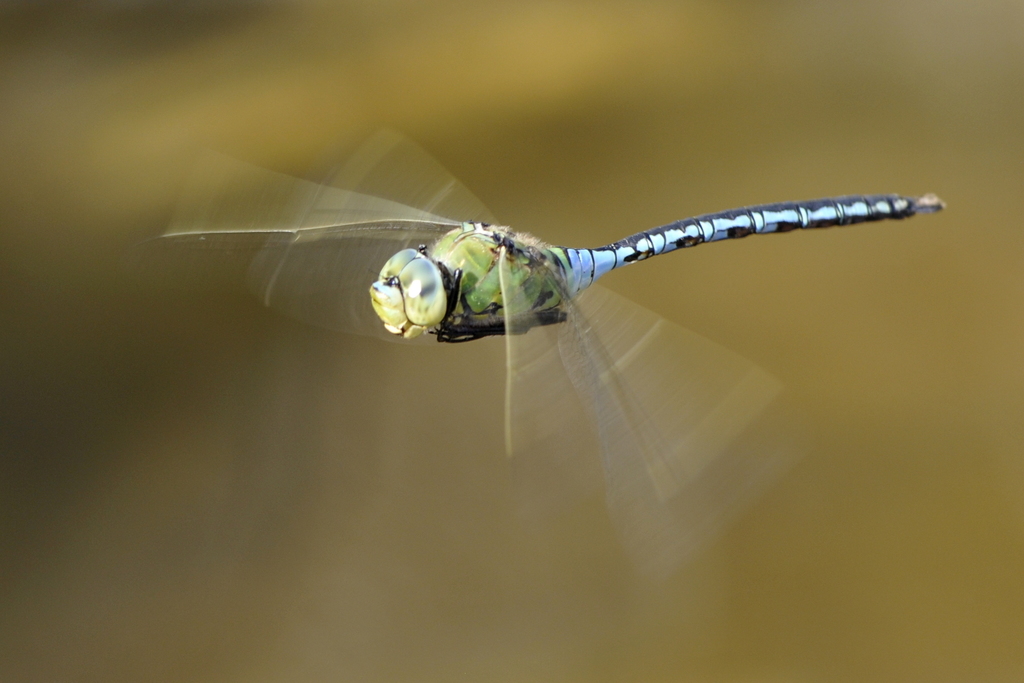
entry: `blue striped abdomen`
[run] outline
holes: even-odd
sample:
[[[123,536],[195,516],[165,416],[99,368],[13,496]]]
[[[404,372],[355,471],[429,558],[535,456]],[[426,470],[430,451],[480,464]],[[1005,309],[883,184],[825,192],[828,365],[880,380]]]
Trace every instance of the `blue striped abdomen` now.
[[[942,201],[933,195],[912,198],[895,195],[851,195],[798,202],[785,202],[747,207],[689,218],[641,232],[606,246],[593,249],[564,249],[571,273],[573,291],[580,291],[604,274],[614,269],[657,255],[707,242],[744,237],[751,234],[786,232],[793,230],[847,225],[889,219],[903,219],[919,213],[930,213],[943,209]]]

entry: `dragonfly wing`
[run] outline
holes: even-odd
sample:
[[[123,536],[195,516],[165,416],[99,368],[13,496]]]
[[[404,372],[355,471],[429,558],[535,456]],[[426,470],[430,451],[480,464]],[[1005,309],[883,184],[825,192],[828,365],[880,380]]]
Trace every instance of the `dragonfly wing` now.
[[[243,282],[268,306],[308,324],[349,333],[373,336],[391,341],[397,339],[385,330],[370,303],[369,288],[384,263],[399,250],[431,243],[450,229],[451,225],[404,221],[391,221],[340,226],[313,230],[191,233],[168,234],[137,245],[130,255],[131,267],[145,276],[191,287],[207,287],[217,284],[237,285]]]
[[[369,289],[387,260],[402,249],[430,244],[450,228],[433,224],[392,222],[364,224],[337,229],[298,232],[286,245],[271,244],[259,252],[248,267],[247,283],[266,305],[306,323],[329,329],[381,338],[390,341],[398,341],[398,337],[387,332],[372,307]]]
[[[370,307],[368,289],[389,257],[401,249],[431,243],[462,221],[490,217],[483,205],[424,151],[401,136],[385,131],[372,137],[329,177],[328,184],[319,184],[252,166],[218,154],[207,154],[187,186],[170,229],[163,236],[137,247],[131,258],[136,269],[165,278],[206,285],[211,281],[245,280],[265,304],[313,325],[392,340]],[[436,212],[460,211],[458,220]],[[386,198],[371,193],[389,193]]]
[[[522,513],[528,517],[544,517],[562,511],[583,498],[601,492],[602,472],[595,454],[598,450],[597,435],[589,415],[565,369],[559,349],[560,325],[537,326],[532,310],[534,302],[528,300],[521,289],[513,286],[515,279],[508,260],[501,257],[499,268],[506,326],[506,371],[505,422],[506,448]]]
[[[571,381],[593,417],[600,438],[608,507],[625,546],[642,571],[655,576],[666,576],[718,531],[726,521],[789,464],[792,456],[787,450],[737,447],[737,438],[777,396],[782,384],[744,358],[599,286],[584,291],[573,303],[559,339],[560,354]]]
[[[352,190],[362,195],[386,198],[418,213],[389,217],[432,221],[442,216],[461,221],[497,222],[483,203],[426,151],[401,134],[389,129],[382,129],[372,135],[342,164],[330,173],[325,185]]]
[[[489,212],[479,200],[421,148],[394,132],[381,131],[371,137],[319,183],[268,170],[209,151],[199,161],[186,185],[174,219],[166,234],[209,232],[300,230],[360,223],[401,220],[457,225],[464,221],[477,220],[493,222]]]

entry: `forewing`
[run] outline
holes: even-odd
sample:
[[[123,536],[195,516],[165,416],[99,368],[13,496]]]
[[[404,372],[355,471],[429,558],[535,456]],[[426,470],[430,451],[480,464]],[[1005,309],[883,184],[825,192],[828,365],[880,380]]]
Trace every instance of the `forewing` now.
[[[245,232],[290,231],[385,221],[413,221],[456,225],[465,220],[482,220],[489,215],[481,202],[424,151],[413,143],[393,132],[381,131],[370,138],[319,183],[268,170],[213,152],[206,153],[199,161],[185,188],[175,217],[166,234],[214,232]]]
[[[598,445],[595,429],[565,369],[559,347],[560,325],[538,326],[532,303],[515,284],[516,279],[509,261],[502,257],[499,267],[506,325],[506,386],[505,407],[506,447],[522,512],[529,517],[543,517],[565,509],[582,498],[600,492],[602,475],[597,459]]]
[[[792,461],[792,451],[763,445],[752,448],[739,445],[738,438],[779,393],[782,384],[744,358],[599,286],[584,291],[575,301],[559,338],[560,354],[574,386],[592,414],[599,433],[609,509],[624,544],[641,570],[653,576],[666,576],[688,558]]]
[[[361,194],[376,197],[383,197],[420,213],[400,216],[404,218],[432,221],[440,217],[465,221],[479,221],[494,224],[495,219],[485,205],[435,159],[420,147],[401,134],[389,129],[381,129],[371,136],[335,171],[331,173],[326,185],[353,190]]]
[[[265,304],[308,323],[332,329],[390,339],[370,306],[368,289],[387,259],[402,248],[428,245],[462,221],[490,217],[481,203],[424,151],[400,136],[386,131],[372,137],[321,185],[256,167],[216,154],[207,154],[187,186],[170,229],[161,237],[138,246],[130,257],[134,266],[150,275],[203,285],[216,281],[245,280]],[[372,193],[390,193],[387,198]]]
[[[431,224],[391,222],[363,224],[323,230],[298,232],[286,245],[269,246],[258,253],[248,267],[247,280],[250,288],[259,294],[264,304],[306,323],[343,332],[372,336],[391,341],[400,339],[386,331],[372,307],[369,290],[387,259],[402,249],[430,244],[446,231],[447,226],[437,227]]]

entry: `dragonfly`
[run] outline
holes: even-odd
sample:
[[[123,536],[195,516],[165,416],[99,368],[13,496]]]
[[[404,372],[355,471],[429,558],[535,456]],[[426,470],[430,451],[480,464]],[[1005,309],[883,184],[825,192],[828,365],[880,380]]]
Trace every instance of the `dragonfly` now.
[[[529,510],[547,510],[563,499],[602,487],[621,541],[642,572],[665,577],[686,560],[789,461],[786,455],[759,448],[736,449],[741,434],[778,396],[782,383],[746,359],[595,283],[607,273],[672,251],[745,236],[906,218],[943,209],[937,196],[857,195],[753,206],[683,219],[595,248],[557,247],[499,224],[476,197],[421,148],[397,133],[381,130],[322,183],[299,179],[218,156],[211,157],[193,180],[168,231],[136,247],[136,261],[148,269],[157,263],[171,263],[175,273],[208,269],[243,277],[264,304],[312,325],[394,341],[457,343],[502,337],[506,358],[504,450],[524,481]]]

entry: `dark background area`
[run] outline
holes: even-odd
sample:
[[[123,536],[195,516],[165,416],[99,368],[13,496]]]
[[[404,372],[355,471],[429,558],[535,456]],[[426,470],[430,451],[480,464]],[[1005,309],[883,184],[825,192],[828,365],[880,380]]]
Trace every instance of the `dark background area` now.
[[[0,3],[0,679],[7,681],[864,681],[1009,681],[1024,679],[1024,280],[1020,198],[1024,171],[1024,5],[1018,2],[692,2],[49,3]],[[638,581],[597,498],[534,527],[513,516],[502,450],[502,344],[404,347],[310,329],[266,310],[242,291],[181,292],[140,283],[121,268],[127,247],[164,229],[197,150],[209,147],[275,170],[303,174],[332,149],[383,125],[399,129],[431,151],[505,222],[554,243],[592,247],[683,216],[748,204],[858,192],[938,193],[948,210],[909,221],[736,241],[668,256],[608,277],[607,286],[748,357],[786,383],[808,450],[794,468],[666,584]]]

